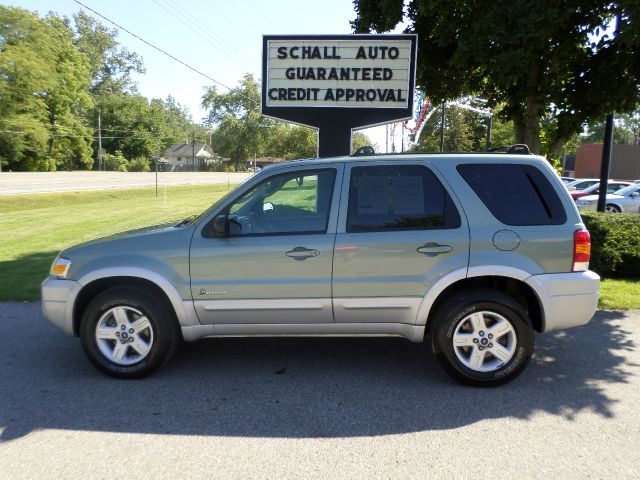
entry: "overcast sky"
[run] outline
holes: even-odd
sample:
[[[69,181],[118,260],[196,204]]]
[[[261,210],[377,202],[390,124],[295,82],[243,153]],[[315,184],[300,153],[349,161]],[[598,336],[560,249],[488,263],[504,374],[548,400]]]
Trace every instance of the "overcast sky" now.
[[[81,0],[84,4],[227,86],[234,87],[246,72],[260,78],[261,64],[262,34],[351,34],[349,22],[355,18],[352,0],[268,0],[127,0]],[[147,74],[136,76],[140,93],[148,97],[164,98],[171,95],[188,108],[194,120],[200,121],[204,115],[200,102],[204,87],[213,83],[170,59],[125,32],[121,31],[118,38],[121,44],[143,56]],[[72,0],[0,0],[2,4],[17,6],[44,14],[51,10],[68,17],[79,11],[82,7]],[[365,132],[384,150],[384,126]],[[106,21],[98,18],[101,23],[111,27]]]

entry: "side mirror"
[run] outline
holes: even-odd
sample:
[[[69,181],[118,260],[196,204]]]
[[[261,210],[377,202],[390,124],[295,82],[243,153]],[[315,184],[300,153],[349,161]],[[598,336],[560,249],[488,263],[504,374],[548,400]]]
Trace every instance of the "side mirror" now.
[[[270,202],[268,202],[263,204],[263,212],[272,211],[273,211],[274,207],[272,203]]]
[[[215,237],[223,237],[227,236],[227,215],[222,214],[215,217],[212,224],[212,230]]]

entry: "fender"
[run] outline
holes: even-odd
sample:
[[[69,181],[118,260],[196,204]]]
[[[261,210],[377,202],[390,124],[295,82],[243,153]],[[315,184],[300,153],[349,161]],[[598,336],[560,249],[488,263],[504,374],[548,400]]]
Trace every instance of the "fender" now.
[[[150,270],[137,267],[110,267],[89,272],[80,278],[78,281],[83,287],[96,280],[111,277],[133,277],[145,279],[155,284],[162,289],[169,299],[174,309],[179,322],[181,326],[196,325],[200,324],[196,316],[192,300],[183,300],[175,288],[167,279],[155,272]],[[74,305],[78,293],[81,289],[78,289],[70,303]]]
[[[541,307],[543,323],[544,325],[545,313],[547,309],[546,292],[540,288],[542,287],[534,282],[526,281],[533,275],[523,270],[511,267],[496,265],[485,265],[483,266],[464,268],[456,270],[446,275],[432,286],[424,297],[418,310],[418,314],[416,320],[416,325],[426,325],[427,320],[432,306],[440,294],[449,286],[458,281],[468,278],[489,276],[498,277],[506,277],[521,281],[532,287]]]

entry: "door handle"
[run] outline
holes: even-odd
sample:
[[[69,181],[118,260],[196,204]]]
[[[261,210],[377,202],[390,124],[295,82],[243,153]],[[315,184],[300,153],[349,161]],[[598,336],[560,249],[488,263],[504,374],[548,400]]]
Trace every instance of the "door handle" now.
[[[315,249],[308,249],[304,247],[295,247],[295,248],[285,253],[286,256],[293,258],[297,260],[303,260],[310,257],[316,257],[320,255],[319,251]]]
[[[450,252],[454,249],[448,245],[443,245],[435,243],[428,243],[423,246],[417,248],[417,252],[425,254],[441,254]]]

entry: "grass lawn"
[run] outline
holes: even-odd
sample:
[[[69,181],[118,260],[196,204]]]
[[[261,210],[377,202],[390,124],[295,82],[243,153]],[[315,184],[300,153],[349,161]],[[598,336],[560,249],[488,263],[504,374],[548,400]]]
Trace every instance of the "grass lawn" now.
[[[0,196],[0,300],[33,300],[39,298],[39,285],[47,275],[51,263],[60,250],[78,243],[135,228],[179,220],[202,211],[229,191],[225,185],[171,186],[166,192],[162,188],[157,199],[153,188],[88,192],[71,192],[52,194]],[[628,279],[606,279],[602,281],[600,307],[610,309],[640,309],[640,278]],[[277,195],[295,195],[305,201],[307,196],[283,191]]]
[[[62,249],[89,240],[126,230],[178,220],[201,212],[229,191],[226,185],[171,186],[160,190],[156,199],[154,187],[137,189],[29,195],[0,196],[0,300],[33,300],[39,298],[39,285],[47,275],[52,261]]]
[[[633,278],[631,279],[605,279],[601,282],[599,307],[607,309],[640,309],[640,278]]]

